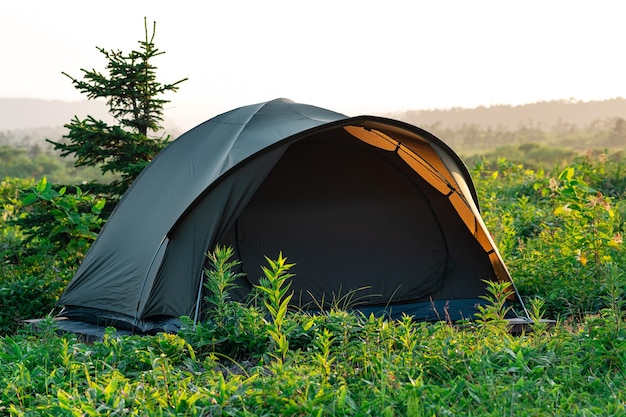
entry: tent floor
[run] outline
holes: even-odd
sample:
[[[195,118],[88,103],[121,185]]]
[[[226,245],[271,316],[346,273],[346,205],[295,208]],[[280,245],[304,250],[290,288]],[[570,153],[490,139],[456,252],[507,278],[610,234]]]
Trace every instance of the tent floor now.
[[[92,324],[69,319],[65,317],[55,317],[54,322],[58,334],[67,333],[72,333],[77,335],[80,340],[86,343],[91,343],[102,340],[107,327]],[[44,319],[31,319],[29,320],[24,320],[24,323],[36,331],[41,330],[40,324]],[[120,335],[132,335],[132,331],[115,329],[115,334]]]
[[[82,341],[86,343],[91,343],[102,340],[107,327],[87,323],[69,319],[65,317],[55,317],[54,321],[58,334],[69,333],[73,333]],[[518,335],[524,333],[532,332],[534,323],[529,319],[522,317],[507,318],[509,325],[509,332],[514,335]],[[30,319],[23,322],[37,332],[41,329],[40,324],[44,319]],[[126,335],[132,335],[132,331],[116,329],[114,333],[121,336]],[[541,320],[542,323],[546,323],[548,328],[553,328],[557,322],[553,320]]]
[[[535,324],[530,318],[520,317],[513,317],[511,318],[506,318],[508,325],[508,332],[513,335],[521,335],[524,333],[532,333],[534,329],[533,325]],[[473,329],[475,325],[474,321],[461,324],[455,324],[454,326],[460,329]],[[552,329],[556,324],[556,320],[543,319],[539,322],[546,324],[547,329]]]

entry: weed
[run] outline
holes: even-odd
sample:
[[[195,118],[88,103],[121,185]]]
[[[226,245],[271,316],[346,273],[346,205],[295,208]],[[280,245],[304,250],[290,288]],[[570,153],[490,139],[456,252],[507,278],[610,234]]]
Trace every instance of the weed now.
[[[206,279],[205,286],[210,293],[204,299],[212,305],[215,310],[211,315],[212,319],[218,322],[219,325],[224,326],[233,312],[231,307],[234,305],[230,302],[230,291],[238,287],[233,283],[236,279],[244,275],[243,273],[235,273],[231,270],[241,263],[236,260],[231,260],[233,255],[233,249],[230,247],[217,246],[213,252],[206,255],[209,259],[211,268],[205,270]]]
[[[180,333],[199,353],[202,357],[219,355],[223,359],[232,360],[259,355],[266,351],[268,336],[265,332],[263,312],[251,306],[247,307],[237,302],[232,301],[229,291],[236,288],[234,282],[241,274],[232,272],[239,262],[232,259],[232,249],[227,247],[216,247],[214,251],[207,255],[210,262],[210,268],[205,271],[206,281],[204,285],[208,292],[205,299],[209,307],[203,314],[201,323],[188,317],[182,317],[182,327]]]
[[[268,327],[268,333],[274,344],[277,352],[276,358],[283,362],[289,349],[288,335],[293,328],[293,325],[285,328],[284,324],[290,301],[293,295],[288,292],[291,284],[288,280],[294,275],[287,272],[294,264],[287,264],[285,259],[281,253],[276,261],[266,258],[269,264],[269,268],[264,266],[263,269],[264,276],[259,280],[260,284],[255,286],[256,290],[260,293],[261,299],[271,318],[271,322]]]
[[[487,294],[480,297],[489,303],[486,305],[477,305],[479,311],[476,315],[476,321],[479,325],[484,327],[490,332],[495,331],[503,333],[508,331],[506,317],[511,308],[508,304],[508,300],[512,293],[512,283],[509,281],[497,282],[499,281],[484,281],[486,285]]]

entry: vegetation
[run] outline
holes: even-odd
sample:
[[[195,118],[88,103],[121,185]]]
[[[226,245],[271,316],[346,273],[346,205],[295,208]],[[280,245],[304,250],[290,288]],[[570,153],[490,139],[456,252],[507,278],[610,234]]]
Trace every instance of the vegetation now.
[[[26,149],[7,145],[0,145],[0,178],[12,178],[39,179],[45,176],[52,182],[58,184],[79,184],[89,182],[108,183],[115,180],[116,176],[109,174],[104,176],[97,167],[74,167],[73,159],[62,160],[53,150],[34,145]]]
[[[57,142],[48,140],[57,150],[61,150],[61,156],[75,156],[75,166],[99,166],[103,174],[109,172],[121,176],[103,189],[109,194],[120,196],[146,165],[169,142],[169,136],[150,136],[162,129],[163,106],[170,101],[160,97],[165,93],[177,91],[180,83],[187,79],[182,79],[171,84],[162,84],[156,80],[156,68],[153,63],[154,58],[164,53],[154,46],[155,22],[151,36],[145,21],[145,39],[141,41],[139,51],[134,50],[127,54],[114,50],[108,51],[103,48],[97,48],[107,60],[107,75],[95,70],[81,70],[85,79],[79,80],[65,73],[71,80],[75,88],[91,99],[105,98],[110,112],[118,124],[111,126],[105,122],[90,116],[83,120],[76,117],[65,127],[70,131],[64,137],[67,141]]]
[[[482,126],[470,124],[451,126],[442,123],[424,124],[416,124],[444,139],[461,156],[469,167],[484,159],[495,161],[500,158],[537,170],[542,169],[550,171],[557,166],[562,168],[573,163],[578,157],[589,149],[606,149],[614,153],[623,152],[626,141],[626,120],[619,118],[598,119],[585,126],[565,123],[549,128],[523,125],[515,127],[495,126]],[[63,184],[79,184],[93,181],[103,184],[121,180],[118,169],[106,169],[107,175],[103,177],[100,171],[100,161],[91,161],[97,166],[84,166],[76,167],[74,158],[63,159],[51,149],[49,142],[40,145],[31,138],[22,138],[25,145],[20,147],[20,141],[15,132],[3,141],[3,132],[0,132],[0,176],[40,179],[44,174],[52,183]]]
[[[169,141],[169,135],[154,136],[161,130],[163,107],[168,101],[160,97],[164,94],[176,91],[185,78],[171,84],[163,84],[157,81],[153,59],[162,54],[154,45],[155,23],[151,35],[145,22],[145,39],[141,41],[139,50],[126,54],[120,51],[97,48],[107,60],[106,75],[98,71],[82,69],[84,80],[79,80],[68,75],[74,86],[90,99],[106,98],[110,114],[116,121],[116,126],[90,116],[81,121],[76,115],[65,127],[69,131],[61,141],[47,140],[56,150],[61,150],[61,157],[69,157],[74,166],[73,172],[68,174],[68,165],[50,157],[51,148],[44,153],[40,147],[34,145],[28,149],[0,146],[0,160],[4,161],[0,170],[0,177],[41,178],[37,184],[25,181],[20,188],[16,182],[5,182],[0,190],[11,196],[5,204],[3,194],[0,201],[12,212],[23,207],[20,213],[3,220],[17,231],[9,233],[23,236],[19,245],[3,248],[4,244],[0,244],[0,255],[9,257],[12,263],[19,265],[33,261],[35,272],[26,276],[8,271],[3,280],[12,284],[2,289],[8,297],[16,291],[13,285],[45,289],[49,305],[56,297],[65,280],[42,281],[37,256],[54,255],[53,273],[63,276],[68,267],[74,267],[86,252],[120,197],[137,175]],[[14,325],[17,319],[32,311],[25,305],[18,307],[26,311],[19,312],[7,307],[5,316],[0,319],[2,327]],[[2,135],[0,139],[6,142],[15,142],[9,135]],[[69,186],[55,185],[65,181],[78,185]],[[94,169],[100,169],[102,176],[93,175]],[[49,289],[48,282],[60,284]],[[47,174],[56,181],[48,182]]]
[[[557,165],[562,166],[573,162],[576,157],[590,149],[606,149],[614,152],[623,151],[626,140],[626,121],[621,118],[609,118],[602,121],[598,120],[586,126],[562,123],[550,128],[527,125],[518,126],[514,128],[502,127],[480,127],[476,125],[465,125],[453,128],[441,126],[439,123],[425,128],[442,138],[446,138],[446,142],[465,157],[466,161],[470,164],[478,158],[485,156],[489,158],[498,157],[505,157],[510,160],[520,163],[530,164],[536,167],[551,168]]]
[[[266,283],[258,291],[262,307],[244,306],[228,300],[230,273],[228,267],[212,271],[212,276],[224,284],[212,298],[215,306],[206,321],[194,327],[189,320],[179,335],[160,334],[152,337],[118,336],[109,330],[102,341],[86,345],[70,335],[56,335],[52,321],[45,321],[41,332],[33,334],[26,331],[0,338],[0,382],[4,388],[0,393],[0,410],[10,415],[242,415],[361,415],[406,416],[439,415],[619,415],[626,412],[624,339],[625,333],[622,305],[615,304],[570,325],[561,324],[549,331],[540,324],[522,336],[511,336],[501,322],[502,310],[497,306],[506,294],[506,285],[491,285],[495,308],[485,308],[475,325],[461,329],[445,323],[415,323],[407,317],[395,323],[333,309],[323,316],[280,312],[286,297],[281,282],[290,267],[282,257],[266,267]],[[218,249],[214,256],[217,265],[229,265],[227,250]],[[540,303],[533,303],[535,312],[541,312]]]
[[[571,317],[598,310],[606,306],[606,298],[611,290],[623,291],[626,287],[623,272],[618,269],[625,264],[623,237],[625,231],[624,220],[626,216],[626,160],[623,156],[600,153],[579,158],[569,167],[550,172],[529,169],[502,159],[494,163],[483,162],[476,165],[473,172],[488,229],[492,232],[522,295],[543,297],[548,313],[552,316]]]
[[[98,212],[98,199],[83,201],[94,208],[90,217],[82,217],[76,209],[76,199],[89,199],[88,195],[56,189],[45,181],[8,179],[0,183],[0,255],[0,301],[0,413],[17,416],[44,415],[398,415],[620,415],[626,413],[626,343],[625,323],[626,257],[623,241],[626,211],[626,160],[619,154],[591,152],[565,166],[543,171],[504,159],[479,159],[472,168],[484,217],[535,320],[544,317],[559,319],[556,327],[549,330],[540,322],[522,336],[510,336],[502,319],[507,286],[490,283],[490,307],[482,309],[477,321],[461,329],[446,323],[413,323],[408,317],[394,323],[345,311],[337,306],[321,316],[288,311],[290,265],[285,256],[268,262],[253,305],[234,303],[228,294],[237,275],[231,271],[237,262],[226,247],[211,252],[207,271],[208,305],[213,306],[197,326],[187,319],[179,335],[160,334],[152,337],[117,336],[110,330],[102,341],[87,344],[71,335],[57,335],[52,320],[44,320],[40,333],[18,326],[21,319],[45,316],[51,310],[103,218]],[[44,201],[52,215],[49,234],[39,233],[11,221],[34,209],[34,201]]]
[[[391,116],[418,126],[437,126],[454,130],[461,130],[472,127],[476,130],[509,131],[524,130],[530,132],[544,132],[543,136],[568,132],[575,134],[579,132],[602,130],[609,126],[614,125],[617,119],[623,119],[626,112],[626,98],[615,98],[601,101],[591,101],[561,100],[543,101],[514,106],[506,105],[481,106],[476,108],[459,108],[424,110],[411,110]]]

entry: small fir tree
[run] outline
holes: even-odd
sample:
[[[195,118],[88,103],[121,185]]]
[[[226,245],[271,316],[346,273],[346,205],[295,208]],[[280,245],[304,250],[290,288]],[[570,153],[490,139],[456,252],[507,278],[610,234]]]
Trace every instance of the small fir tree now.
[[[65,125],[69,132],[61,142],[50,141],[63,157],[71,155],[75,156],[75,166],[99,166],[103,174],[109,172],[119,175],[120,179],[108,185],[95,188],[114,199],[122,194],[152,158],[164,148],[169,141],[169,135],[157,134],[162,130],[163,106],[170,101],[162,98],[164,93],[177,91],[180,83],[185,82],[187,77],[171,84],[162,84],[156,80],[156,68],[153,64],[153,58],[164,53],[156,48],[153,42],[157,23],[153,23],[152,34],[149,33],[147,22],[144,18],[145,39],[139,42],[140,48],[127,54],[117,50],[107,50],[97,47],[107,60],[106,75],[94,69],[90,70],[81,69],[83,76],[82,80],[77,79],[64,72],[63,74],[70,78],[74,86],[90,99],[105,98],[111,115],[117,120],[118,125],[110,125],[91,116],[81,121],[76,115],[70,123]]]

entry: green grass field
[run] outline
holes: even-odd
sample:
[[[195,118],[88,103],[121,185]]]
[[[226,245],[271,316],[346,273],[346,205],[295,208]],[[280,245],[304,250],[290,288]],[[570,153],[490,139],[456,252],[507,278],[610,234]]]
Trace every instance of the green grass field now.
[[[206,321],[194,327],[187,319],[179,335],[133,336],[118,337],[109,331],[102,341],[86,344],[71,335],[58,335],[51,320],[44,321],[38,333],[19,326],[20,319],[46,316],[66,284],[91,238],[80,231],[96,229],[98,216],[76,217],[80,204],[97,205],[89,196],[49,196],[58,210],[50,222],[66,223],[64,239],[49,239],[13,222],[47,206],[21,204],[33,182],[7,179],[0,186],[0,255],[0,415],[23,416],[57,415],[216,416],[605,416],[626,415],[626,252],[623,241],[626,214],[624,158],[599,153],[551,171],[534,170],[507,161],[479,162],[472,170],[486,222],[534,319],[554,318],[558,325],[549,329],[539,322],[522,335],[509,335],[498,303],[508,289],[498,284],[491,285],[494,306],[484,310],[476,321],[459,328],[448,323],[415,323],[407,318],[396,323],[334,309],[325,314],[314,316],[287,310],[289,255],[273,261],[256,306],[239,305],[228,300],[228,274],[213,274],[217,284],[210,302],[215,307]],[[225,262],[228,254],[215,252]],[[40,195],[49,192],[40,184]]]

